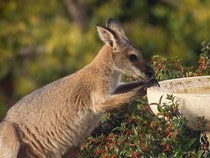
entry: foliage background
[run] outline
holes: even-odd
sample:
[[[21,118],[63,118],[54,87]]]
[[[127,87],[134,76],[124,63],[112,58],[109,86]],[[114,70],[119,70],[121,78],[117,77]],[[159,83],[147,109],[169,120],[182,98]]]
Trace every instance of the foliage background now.
[[[145,58],[149,59],[153,54],[157,53],[166,57],[175,56],[181,57],[186,65],[196,61],[195,60],[198,56],[201,41],[206,40],[210,37],[210,0],[204,0],[120,0],[60,0],[37,0],[0,0],[0,101],[1,113],[3,113],[20,98],[36,88],[73,72],[77,70],[92,60],[102,45],[102,43],[97,36],[95,24],[105,24],[106,20],[111,17],[115,18],[122,22],[129,37],[140,47],[144,54]]]

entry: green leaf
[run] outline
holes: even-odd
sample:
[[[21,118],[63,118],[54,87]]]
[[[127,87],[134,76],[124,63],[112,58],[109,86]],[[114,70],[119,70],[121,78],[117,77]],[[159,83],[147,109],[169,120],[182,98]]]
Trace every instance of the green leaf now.
[[[192,138],[188,141],[187,145],[188,149],[195,143],[197,139],[196,138]]]

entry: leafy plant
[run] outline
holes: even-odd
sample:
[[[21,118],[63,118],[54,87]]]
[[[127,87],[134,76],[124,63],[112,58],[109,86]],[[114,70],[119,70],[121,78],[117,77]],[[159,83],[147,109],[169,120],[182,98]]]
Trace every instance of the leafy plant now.
[[[101,124],[97,130],[98,132],[100,128],[100,134],[90,136],[83,145],[82,148],[81,157],[96,157],[100,158],[111,157],[156,157],[201,157],[204,152],[201,150],[201,145],[199,141],[201,131],[194,131],[190,129],[187,125],[187,120],[178,111],[178,106],[177,102],[174,102],[174,98],[172,95],[168,95],[167,99],[171,102],[163,103],[163,106],[160,106],[162,100],[158,105],[159,113],[159,117],[154,116],[146,103],[145,97],[144,102],[140,102],[136,101],[122,109],[121,108],[121,112],[117,113],[116,110],[110,113],[109,112],[105,122]],[[111,122],[116,120],[122,120],[121,124],[116,127],[106,128]],[[125,114],[122,119],[122,113]]]
[[[198,70],[197,68],[196,73],[198,73],[200,75],[206,75],[210,74],[210,41],[203,41],[201,45],[202,47],[201,52],[202,52],[198,61],[199,65]]]

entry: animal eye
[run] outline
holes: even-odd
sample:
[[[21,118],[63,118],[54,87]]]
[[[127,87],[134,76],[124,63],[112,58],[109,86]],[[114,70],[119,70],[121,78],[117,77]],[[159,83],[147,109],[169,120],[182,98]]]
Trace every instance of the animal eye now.
[[[136,55],[132,54],[128,56],[128,57],[131,62],[136,62],[138,59]]]

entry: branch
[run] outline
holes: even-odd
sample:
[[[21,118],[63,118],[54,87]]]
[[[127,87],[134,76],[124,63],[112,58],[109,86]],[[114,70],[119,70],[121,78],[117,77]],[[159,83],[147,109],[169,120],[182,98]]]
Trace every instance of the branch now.
[[[76,0],[64,0],[64,2],[66,5],[68,13],[70,14],[74,21],[80,28],[82,31],[86,31],[88,25],[87,21],[88,13],[89,8],[90,8],[87,2],[86,1],[80,2]]]

